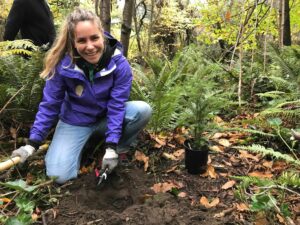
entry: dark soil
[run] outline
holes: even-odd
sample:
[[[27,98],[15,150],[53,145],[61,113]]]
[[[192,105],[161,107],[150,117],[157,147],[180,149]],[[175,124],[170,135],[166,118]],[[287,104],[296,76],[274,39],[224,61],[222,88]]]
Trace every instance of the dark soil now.
[[[129,165],[119,167],[115,173],[109,175],[106,181],[100,187],[96,185],[95,175],[92,173],[82,175],[77,179],[61,187],[66,195],[60,201],[58,207],[48,212],[44,218],[45,224],[52,225],[60,225],[107,224],[111,225],[116,224],[139,224],[143,225],[166,224],[175,225],[187,224],[191,225],[202,224],[216,225],[221,224],[250,224],[242,220],[238,219],[238,214],[231,210],[228,214],[216,219],[215,215],[231,207],[234,199],[232,191],[221,191],[221,186],[228,180],[220,176],[218,179],[214,179],[188,174],[184,168],[183,161],[175,161],[158,159],[155,166],[156,172],[144,172],[142,165],[136,161],[132,161]],[[166,182],[167,181],[181,182],[184,186],[179,191],[186,193],[186,197],[180,197],[176,196],[176,191],[161,193],[155,193],[151,188],[154,184]],[[208,209],[201,205],[199,201],[202,195],[212,199],[213,198],[220,197],[220,203],[215,207]],[[171,172],[165,172],[175,165],[178,169]]]
[[[67,224],[71,225],[78,224],[104,224],[150,224],[208,224],[212,225],[221,224],[231,224],[232,219],[228,218],[220,220],[213,218],[214,214],[221,210],[217,208],[212,210],[208,210],[199,206],[191,206],[191,199],[194,194],[195,200],[202,191],[208,192],[209,188],[212,192],[219,187],[212,187],[218,183],[213,182],[211,187],[205,187],[205,179],[202,179],[198,176],[194,176],[186,174],[180,176],[180,180],[186,181],[186,191],[191,191],[191,197],[181,198],[175,196],[170,193],[163,193],[155,194],[150,188],[158,181],[155,176],[147,174],[140,168],[133,167],[122,170],[118,175],[114,174],[110,175],[105,183],[101,187],[95,186],[95,178],[93,174],[84,175],[77,179],[67,188],[70,194],[62,199],[57,209],[57,216],[55,219],[48,217],[48,225]]]
[[[241,157],[237,150],[230,148],[224,148],[222,152],[209,151],[209,162],[206,174],[196,175],[189,174],[185,168],[183,155],[179,160],[172,160],[165,157],[165,153],[172,154],[183,146],[170,143],[158,148],[145,140],[144,145],[139,145],[135,148],[149,157],[149,167],[144,172],[144,163],[136,160],[134,156],[130,156],[129,163],[120,165],[114,173],[108,175],[107,179],[102,185],[97,186],[94,172],[85,172],[76,179],[61,186],[54,185],[55,190],[59,190],[58,205],[50,204],[51,208],[40,208],[42,212],[35,224],[52,225],[89,225],[93,224],[104,225],[120,225],[124,224],[141,225],[237,225],[269,225],[280,224],[276,218],[263,215],[261,223],[258,214],[251,213],[247,210],[240,210],[237,205],[243,202],[238,199],[235,190],[237,185],[227,189],[221,188],[224,184],[234,179],[230,176],[243,176],[252,171],[265,170],[262,158],[259,162],[250,157]],[[155,192],[152,188],[155,184],[167,182],[183,184],[179,187],[165,192]],[[205,207],[200,197],[206,197],[210,202],[218,197],[219,203],[211,207]],[[33,169],[33,164],[29,165],[27,172],[31,170],[43,172],[43,160],[37,160],[33,162],[41,162],[40,169]],[[299,198],[290,204],[294,208],[299,206]],[[297,212],[293,219],[300,221]],[[278,172],[274,166],[273,173]]]

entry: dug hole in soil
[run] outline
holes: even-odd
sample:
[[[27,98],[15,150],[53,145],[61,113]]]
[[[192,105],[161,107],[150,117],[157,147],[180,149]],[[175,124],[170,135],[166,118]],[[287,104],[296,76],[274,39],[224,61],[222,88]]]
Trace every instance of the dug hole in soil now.
[[[64,192],[68,194],[60,200],[59,204],[54,213],[48,213],[46,219],[48,225],[60,225],[107,224],[111,225],[124,224],[184,224],[208,224],[212,225],[221,224],[236,224],[229,222],[232,218],[215,219],[213,216],[221,209],[206,209],[200,206],[195,206],[191,204],[192,200],[192,196],[188,194],[187,197],[178,197],[168,192],[155,194],[151,188],[155,183],[162,182],[162,180],[175,179],[174,177],[157,178],[155,175],[144,172],[143,168],[134,164],[129,167],[122,167],[118,169],[117,174],[110,174],[105,182],[100,187],[96,185],[95,175],[91,173],[82,175],[77,179],[73,181],[64,188]],[[186,191],[198,195],[202,188],[204,179],[197,175],[190,175],[185,172],[176,179],[184,182]],[[198,200],[200,196],[195,196]]]

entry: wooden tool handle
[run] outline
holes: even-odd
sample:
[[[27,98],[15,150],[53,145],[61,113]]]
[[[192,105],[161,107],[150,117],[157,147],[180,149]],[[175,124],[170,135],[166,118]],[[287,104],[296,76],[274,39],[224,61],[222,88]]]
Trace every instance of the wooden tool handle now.
[[[0,172],[9,168],[19,163],[21,158],[19,156],[15,156],[17,157],[14,157],[5,161],[0,163]]]

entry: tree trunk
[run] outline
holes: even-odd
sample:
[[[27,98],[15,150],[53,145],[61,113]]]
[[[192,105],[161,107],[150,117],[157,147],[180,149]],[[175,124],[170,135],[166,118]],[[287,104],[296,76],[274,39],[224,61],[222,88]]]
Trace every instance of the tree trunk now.
[[[282,24],[283,22],[282,28],[283,26],[282,35],[282,44],[285,46],[290,46],[291,44],[291,37],[290,20],[290,13],[289,0],[283,0],[283,11]]]
[[[131,29],[133,14],[134,4],[134,0],[125,0],[125,3],[123,11],[123,20],[121,28],[121,42],[123,46],[124,50],[124,55],[127,56],[128,54],[129,43],[130,37]]]
[[[282,47],[283,43],[282,44],[283,29],[282,24],[283,18],[282,20],[283,16],[283,5],[281,1],[283,0],[278,0],[278,28],[279,42],[279,46]]]
[[[96,12],[98,12],[97,8],[98,2],[99,1],[100,1],[100,19],[102,23],[102,25],[105,31],[110,32],[111,28],[111,2],[110,0],[97,0],[95,4],[96,4]]]
[[[136,38],[137,44],[139,51],[140,55],[142,55],[142,49],[141,45],[140,32],[139,24],[138,24],[136,12],[137,11],[136,0],[134,3],[134,8],[135,8],[133,12],[133,15],[135,16],[133,16],[135,27]],[[145,10],[146,12],[146,9]]]
[[[146,52],[148,56],[150,50],[151,42],[151,38],[153,26],[153,20],[154,10],[155,0],[151,0],[150,20],[149,24],[148,35],[147,50]]]

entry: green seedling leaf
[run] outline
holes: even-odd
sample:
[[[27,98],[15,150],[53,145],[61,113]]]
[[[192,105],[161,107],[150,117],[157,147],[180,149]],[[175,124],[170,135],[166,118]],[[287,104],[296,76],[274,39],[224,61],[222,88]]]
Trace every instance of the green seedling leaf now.
[[[20,221],[17,217],[12,217],[8,219],[5,223],[5,225],[28,225],[31,223],[26,222],[28,223]]]
[[[33,201],[30,201],[28,198],[22,197],[18,198],[15,199],[16,204],[19,208],[21,211],[26,212],[32,213],[34,209],[35,205]]]
[[[177,195],[181,192],[177,189],[179,188],[175,188],[173,187],[170,191],[171,194],[175,196],[179,196]]]
[[[38,187],[36,186],[31,186],[26,184],[26,182],[21,179],[18,179],[20,180],[5,182],[7,183],[0,182],[0,184],[4,186],[15,190],[27,192],[31,192],[35,190]]]
[[[287,204],[284,203],[280,206],[280,210],[284,217],[290,217],[291,215],[291,213]]]
[[[12,217],[8,219],[5,223],[5,225],[28,225],[32,224],[32,222],[31,215],[27,214],[20,214],[16,217]]]
[[[265,194],[263,195],[254,195],[251,197],[252,201],[251,208],[252,211],[265,211],[273,208],[276,203],[276,199],[273,197]]]
[[[282,120],[279,118],[270,118],[272,119],[268,119],[268,123],[272,126],[277,126],[278,127],[282,124]]]

